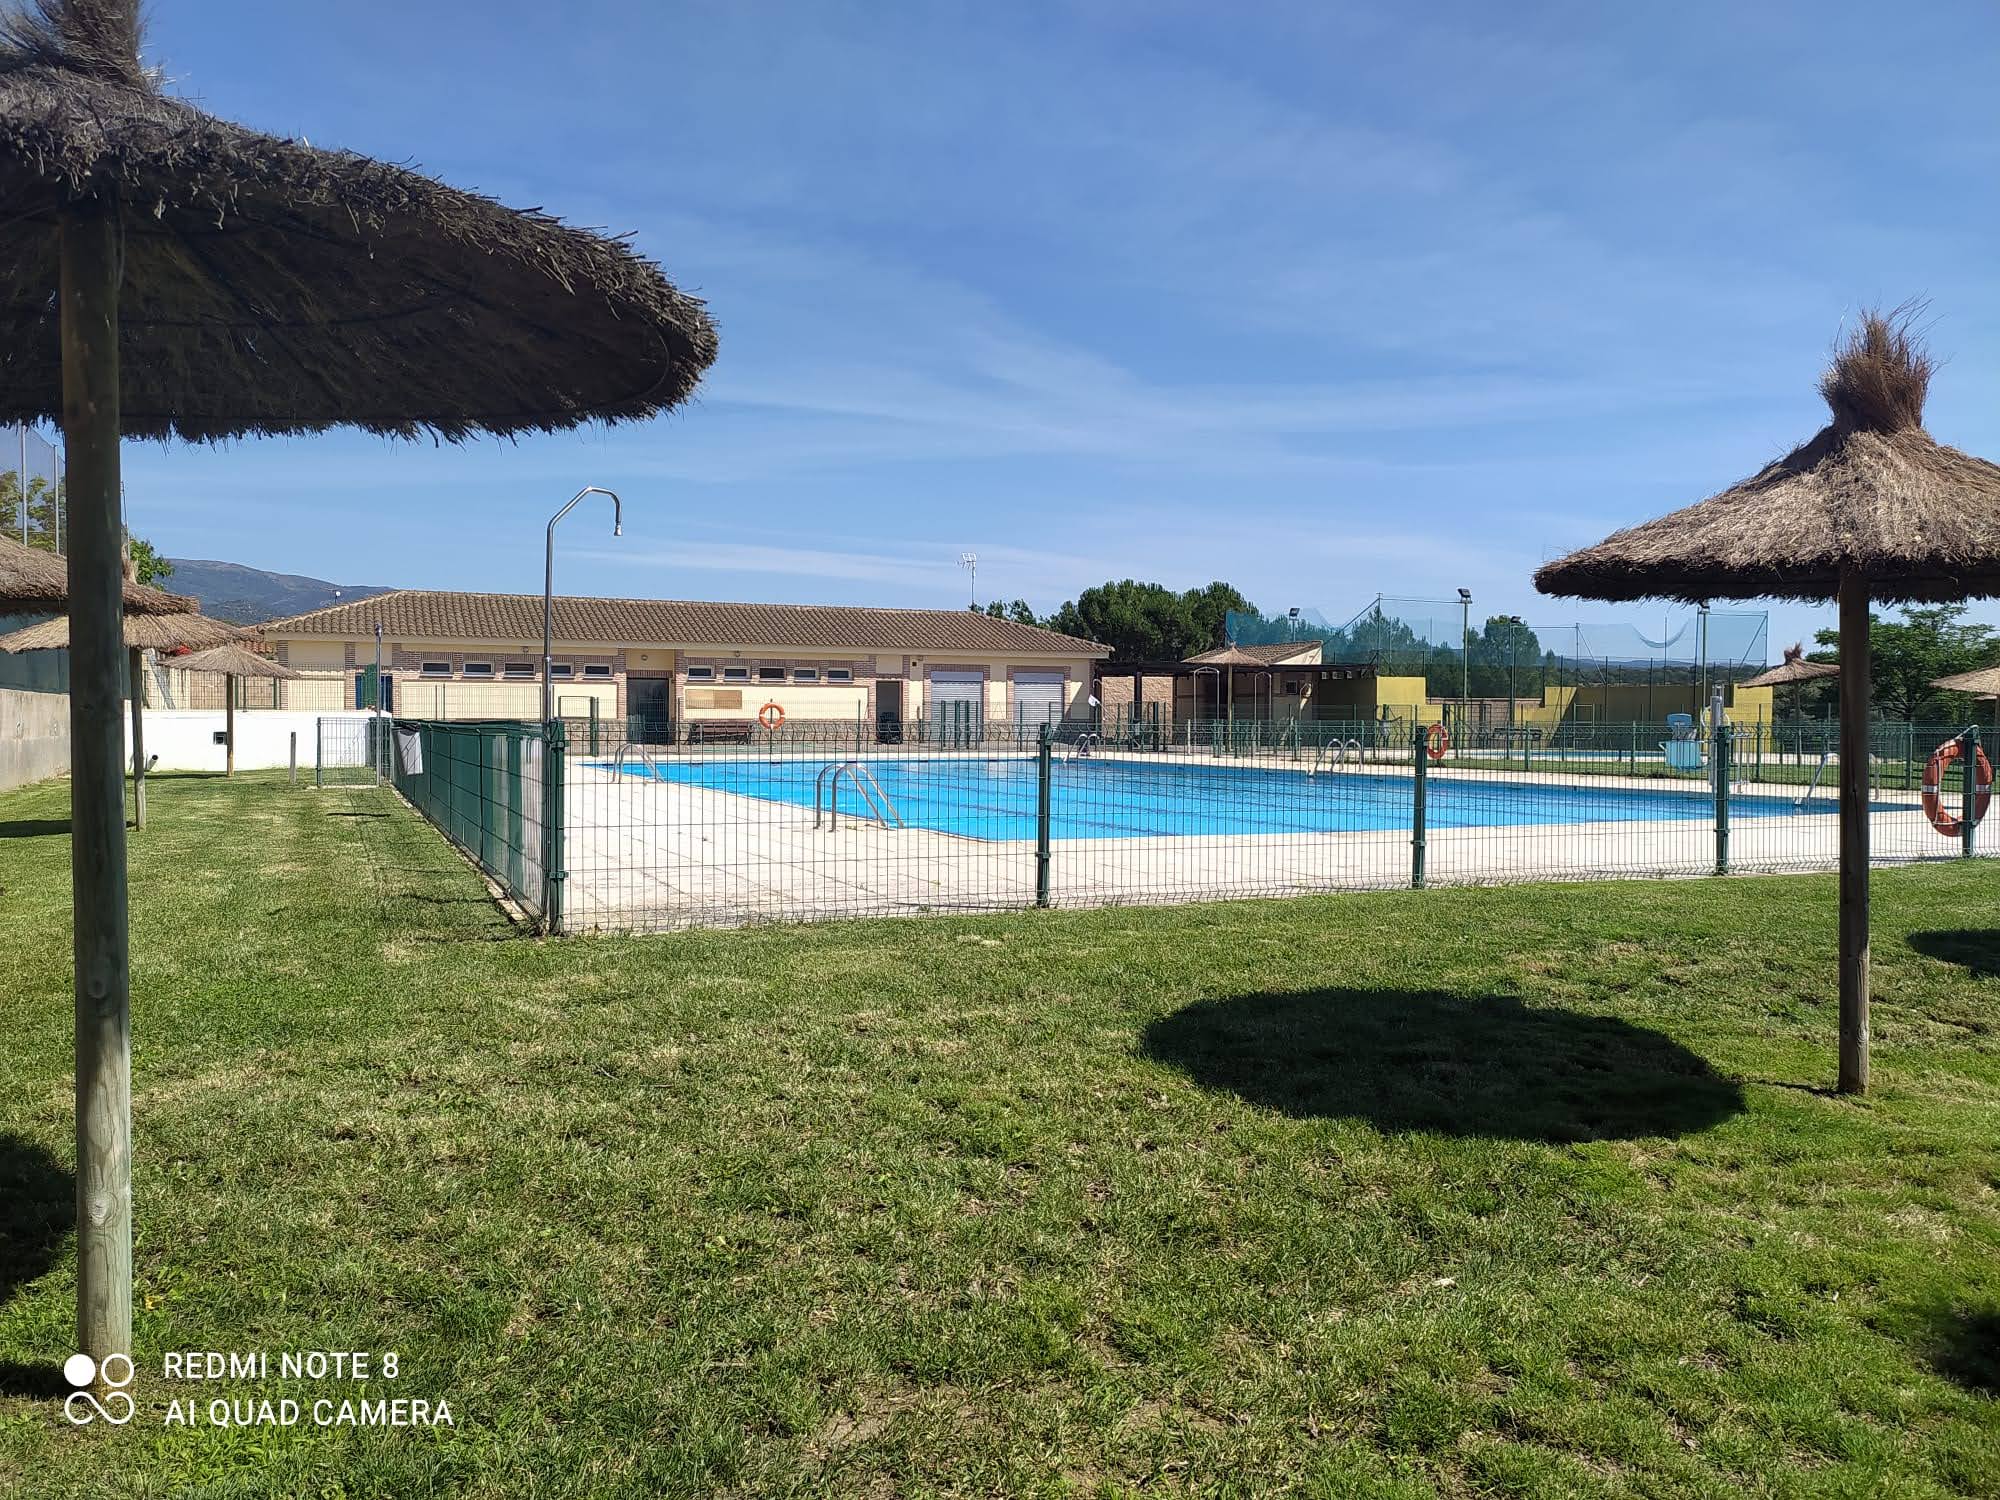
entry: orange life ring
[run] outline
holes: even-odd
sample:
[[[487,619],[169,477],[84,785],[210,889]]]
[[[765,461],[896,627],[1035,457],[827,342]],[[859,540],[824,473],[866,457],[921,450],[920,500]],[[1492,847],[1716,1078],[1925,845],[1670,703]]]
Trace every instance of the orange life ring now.
[[[1427,752],[1432,761],[1442,761],[1450,747],[1450,739],[1447,727],[1441,722],[1431,724],[1426,732]]]
[[[775,731],[783,725],[786,716],[783,707],[775,702],[766,702],[759,711],[757,716],[760,723],[769,731]]]
[[[1948,767],[1960,760],[1962,753],[1961,742],[1955,739],[1939,746],[1930,757],[1925,770],[1921,796],[1922,808],[1930,823],[1940,834],[1950,837],[1959,836],[1963,820],[1944,806],[1944,773]],[[1991,800],[1993,769],[1982,746],[1976,753],[1974,772],[1973,824],[1983,820]]]

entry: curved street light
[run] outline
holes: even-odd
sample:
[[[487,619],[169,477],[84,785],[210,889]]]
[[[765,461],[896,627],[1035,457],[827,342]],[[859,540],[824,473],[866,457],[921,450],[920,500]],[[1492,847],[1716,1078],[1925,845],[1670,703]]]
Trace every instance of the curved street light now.
[[[552,668],[552,631],[553,563],[556,525],[588,494],[597,493],[609,497],[614,507],[614,537],[622,535],[622,502],[615,492],[595,486],[585,486],[550,518],[547,526],[545,560],[544,623],[542,672],[541,718],[545,726],[553,717]]]

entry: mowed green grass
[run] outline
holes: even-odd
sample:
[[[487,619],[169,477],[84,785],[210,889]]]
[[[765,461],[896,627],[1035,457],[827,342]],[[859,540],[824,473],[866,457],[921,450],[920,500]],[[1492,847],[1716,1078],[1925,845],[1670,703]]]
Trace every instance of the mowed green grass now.
[[[519,936],[441,840],[384,791],[300,790],[256,778],[156,780],[150,828],[133,840],[138,1420],[71,1429],[55,1400],[74,1313],[66,784],[0,798],[0,1490],[26,1496],[1267,1495],[2000,1494],[2000,866],[1941,864],[1877,877],[1877,1090],[1863,1102],[1832,1097],[1834,886],[1821,877],[1404,893],[1168,909],[946,918],[547,943]],[[399,1394],[451,1401],[452,1430],[164,1427],[168,1399],[353,1395],[338,1381],[199,1385],[160,1378],[173,1350],[396,1349]]]

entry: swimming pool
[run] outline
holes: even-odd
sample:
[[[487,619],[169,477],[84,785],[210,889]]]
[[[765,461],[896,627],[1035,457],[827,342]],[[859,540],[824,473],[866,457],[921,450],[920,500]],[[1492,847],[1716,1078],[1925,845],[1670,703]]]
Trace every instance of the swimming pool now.
[[[1052,767],[1050,836],[1062,840],[1168,836],[1287,834],[1409,830],[1414,785],[1408,775],[1326,772],[1309,778],[1303,771],[1069,758]],[[1033,840],[1037,821],[1037,767],[1032,757],[884,758],[862,761],[910,827],[983,840]],[[1432,830],[1629,821],[1709,822],[1715,810],[1705,788],[1649,790],[1537,784],[1440,773],[1427,778],[1426,823]],[[596,765],[632,776],[812,809],[820,761],[714,760]],[[1818,797],[1799,810],[1787,796],[1731,798],[1733,820],[1836,811],[1832,797]],[[842,816],[868,816],[859,798],[843,777],[838,803]]]

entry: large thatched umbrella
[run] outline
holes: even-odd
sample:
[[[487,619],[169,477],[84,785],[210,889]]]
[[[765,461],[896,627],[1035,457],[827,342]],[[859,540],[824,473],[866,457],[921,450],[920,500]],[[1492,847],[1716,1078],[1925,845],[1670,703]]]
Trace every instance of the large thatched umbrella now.
[[[132,821],[135,827],[144,829],[146,818],[145,757],[143,715],[143,651],[175,651],[201,649],[244,638],[244,630],[190,611],[168,614],[124,614],[120,635],[126,651],[131,723],[131,761],[133,782]],[[12,653],[71,649],[71,621],[66,617],[59,617],[0,636],[0,651]]]
[[[297,680],[301,674],[272,658],[260,655],[240,644],[232,643],[213,647],[175,660],[172,665],[179,669],[223,674],[225,678],[225,776],[234,776],[234,714],[237,680],[244,677],[283,680]]]
[[[137,0],[40,0],[0,22],[0,258],[8,272],[0,307],[0,421],[62,418],[71,513],[73,836],[77,1022],[79,1331],[82,1351],[98,1358],[130,1349],[130,1259],[128,961],[118,717],[120,435],[209,439],[355,425],[383,434],[445,436],[558,430],[592,419],[648,418],[687,398],[716,349],[704,310],[620,241],[565,227],[537,211],[515,211],[401,168],[244,130],[165,94],[139,61]]]
[[[2000,467],[1936,443],[1920,425],[1932,364],[1910,333],[1910,311],[1885,316],[1870,313],[1841,347],[1820,385],[1834,419],[1808,442],[1732,488],[1685,509],[1629,529],[1540,569],[1535,584],[1547,593],[1608,600],[1780,597],[1803,600],[1838,599],[1841,700],[1840,1089],[1864,1092],[1868,1081],[1868,751],[1871,601],[1951,600],[2000,593]]]

